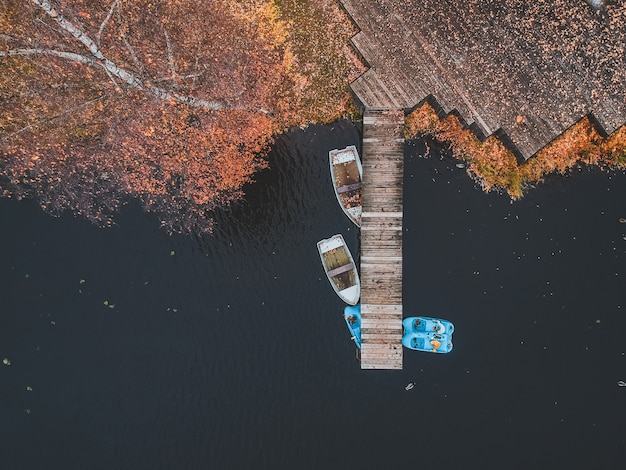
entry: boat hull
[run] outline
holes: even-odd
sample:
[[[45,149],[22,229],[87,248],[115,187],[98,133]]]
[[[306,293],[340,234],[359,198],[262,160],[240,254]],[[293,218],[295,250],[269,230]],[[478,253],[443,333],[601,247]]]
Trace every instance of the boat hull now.
[[[408,317],[403,320],[403,333],[402,342],[403,346],[409,349],[427,352],[444,353],[448,353],[453,350],[452,335],[454,331],[454,326],[451,322],[441,319],[429,317]]]
[[[344,309],[344,320],[345,320],[352,339],[355,343],[358,349],[361,349],[361,313],[360,304],[354,306],[346,306]]]
[[[403,327],[406,332],[424,333],[429,332],[433,332],[441,334],[447,334],[451,336],[454,331],[454,325],[449,321],[431,317],[417,316],[419,317],[408,317],[403,320]]]
[[[339,297],[345,302],[350,305],[356,305],[360,297],[360,281],[354,260],[341,234],[337,234],[330,238],[319,241],[317,245],[324,270],[331,285]]]
[[[336,197],[340,206],[349,219],[359,227],[361,223],[362,205],[362,165],[356,147],[352,145],[342,149],[337,149],[329,151],[329,158],[332,182]]]

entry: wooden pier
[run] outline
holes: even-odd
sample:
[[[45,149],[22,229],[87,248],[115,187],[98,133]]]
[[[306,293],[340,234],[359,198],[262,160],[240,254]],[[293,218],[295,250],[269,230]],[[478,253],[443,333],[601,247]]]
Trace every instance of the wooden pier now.
[[[360,267],[361,289],[361,369],[401,369],[403,353],[401,344],[402,332],[402,252],[404,113],[403,109],[366,109],[364,114],[362,155],[363,175],[362,195],[363,199],[363,211],[361,219],[361,246]]]

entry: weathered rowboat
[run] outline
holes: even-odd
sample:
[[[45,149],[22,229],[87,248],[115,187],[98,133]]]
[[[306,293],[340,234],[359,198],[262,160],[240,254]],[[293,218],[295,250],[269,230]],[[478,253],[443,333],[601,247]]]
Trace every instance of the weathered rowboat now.
[[[341,234],[337,234],[330,238],[319,241],[317,245],[320,256],[326,275],[337,295],[349,305],[357,305],[360,295],[360,282],[357,270],[353,258]]]
[[[329,152],[330,167],[333,186],[339,205],[346,214],[359,228],[361,223],[362,203],[362,196],[361,192],[362,180],[362,166],[357,149],[353,144],[343,149],[336,149]]]

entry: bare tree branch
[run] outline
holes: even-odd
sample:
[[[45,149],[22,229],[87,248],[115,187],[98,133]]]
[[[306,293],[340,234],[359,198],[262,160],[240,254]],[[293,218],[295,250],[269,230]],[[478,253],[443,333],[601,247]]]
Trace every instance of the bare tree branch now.
[[[163,30],[166,42],[168,59],[171,75],[172,79],[175,79],[177,75],[176,72],[175,67],[172,47],[170,39],[166,29],[164,27]]]
[[[31,0],[34,4],[38,6],[63,29],[70,34],[86,47],[97,60],[97,64],[104,68],[105,70],[132,87],[143,91],[154,97],[164,101],[173,101],[185,104],[194,107],[203,108],[215,111],[224,109],[225,105],[220,102],[206,100],[192,96],[185,96],[144,82],[136,75],[120,67],[106,57],[96,43],[83,31],[56,11],[48,0]]]
[[[113,76],[109,70],[105,67],[104,69],[107,75],[113,84],[116,89],[120,87],[119,86],[115,80],[114,76]]]
[[[195,59],[195,70],[199,70],[199,56],[196,52]],[[196,77],[193,77],[191,90],[195,89],[196,83],[197,82]],[[205,72],[202,71],[201,73],[200,71],[198,76],[202,75]],[[198,48],[199,50],[199,45]]]
[[[0,33],[0,39],[8,41],[22,41],[17,38],[10,35],[4,34],[5,33]]]
[[[106,17],[101,24],[98,32],[96,37],[96,41],[100,47],[100,39],[103,32],[107,24],[112,16],[114,12],[114,10],[119,3],[119,0],[115,0],[111,6],[108,13]]]
[[[100,65],[98,62],[89,57],[71,52],[54,50],[52,49],[32,48],[30,49],[17,49],[6,51],[0,51],[0,57],[26,56],[33,55],[45,55],[54,56],[82,63],[88,65]]]
[[[46,14],[60,25],[61,28],[72,35],[86,47],[87,47],[94,57],[99,60],[104,61],[105,57],[100,49],[90,37],[86,35],[83,31],[56,11],[48,0],[30,0],[36,5],[43,9]]]

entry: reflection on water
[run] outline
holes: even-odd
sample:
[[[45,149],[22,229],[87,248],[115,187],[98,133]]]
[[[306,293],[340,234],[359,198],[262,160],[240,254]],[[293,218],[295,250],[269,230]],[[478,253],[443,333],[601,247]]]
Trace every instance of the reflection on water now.
[[[175,468],[394,468],[415,464],[415,450],[445,447],[446,465],[483,465],[485,455],[498,462],[516,462],[512,468],[576,467],[590,464],[612,467],[626,456],[621,428],[626,417],[623,390],[616,382],[626,379],[624,270],[626,245],[621,217],[626,217],[626,175],[583,170],[567,178],[555,177],[512,205],[505,196],[482,193],[450,159],[416,157],[426,151],[422,144],[407,145],[405,166],[404,267],[404,315],[444,317],[456,324],[454,351],[446,356],[404,351],[404,371],[360,371],[342,313],[344,306],[325,278],[315,243],[341,232],[353,253],[358,253],[358,231],[339,208],[330,181],[327,151],[359,142],[358,130],[346,123],[314,127],[279,138],[268,170],[247,191],[247,201],[219,215],[215,235],[200,238],[165,235],[157,222],[131,205],[121,215],[116,228],[103,231],[73,217],[52,218],[27,203],[0,200],[0,279],[2,287],[0,357],[11,359],[10,367],[0,363],[0,468],[170,469]]]

